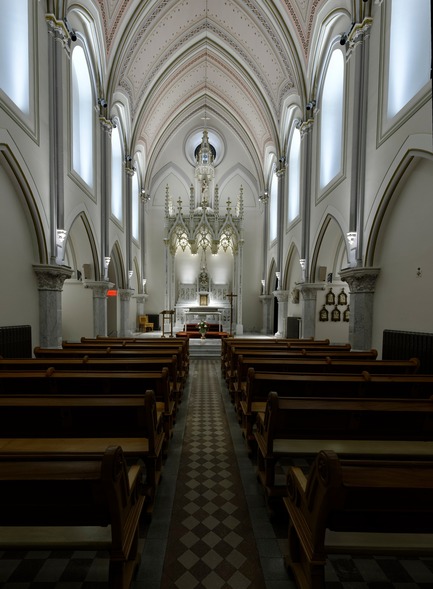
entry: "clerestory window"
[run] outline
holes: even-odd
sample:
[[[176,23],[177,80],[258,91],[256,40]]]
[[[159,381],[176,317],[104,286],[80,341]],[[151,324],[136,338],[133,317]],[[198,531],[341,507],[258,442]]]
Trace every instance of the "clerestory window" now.
[[[86,58],[83,48],[77,44],[72,53],[72,168],[84,181],[92,189],[94,180],[93,175],[93,155],[94,151],[93,140],[94,135],[93,122],[93,95],[90,75]]]

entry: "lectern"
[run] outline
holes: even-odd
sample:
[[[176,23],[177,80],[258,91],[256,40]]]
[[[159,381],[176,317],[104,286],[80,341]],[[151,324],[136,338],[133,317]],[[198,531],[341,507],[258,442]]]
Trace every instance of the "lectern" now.
[[[175,311],[173,310],[164,310],[159,313],[162,315],[162,336],[160,337],[164,338],[166,333],[173,337],[173,316]],[[166,317],[168,317],[170,321],[170,332],[166,331],[165,327],[165,323]]]

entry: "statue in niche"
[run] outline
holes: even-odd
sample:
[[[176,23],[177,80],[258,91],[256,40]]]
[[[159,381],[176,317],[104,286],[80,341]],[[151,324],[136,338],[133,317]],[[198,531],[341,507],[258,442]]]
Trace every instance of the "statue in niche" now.
[[[203,269],[199,275],[199,290],[202,291],[208,291],[209,289],[209,278],[208,274],[204,268]]]

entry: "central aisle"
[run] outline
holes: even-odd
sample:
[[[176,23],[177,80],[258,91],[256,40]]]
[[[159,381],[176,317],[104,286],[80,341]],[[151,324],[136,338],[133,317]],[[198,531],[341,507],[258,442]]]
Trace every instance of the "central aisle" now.
[[[293,587],[285,570],[278,542],[268,518],[264,499],[255,478],[225,385],[221,379],[220,359],[191,358],[188,382],[178,416],[152,518],[146,537],[141,567],[133,587],[143,587],[143,580],[147,589],[192,589],[196,588],[215,589],[223,588],[244,589],[288,588]]]

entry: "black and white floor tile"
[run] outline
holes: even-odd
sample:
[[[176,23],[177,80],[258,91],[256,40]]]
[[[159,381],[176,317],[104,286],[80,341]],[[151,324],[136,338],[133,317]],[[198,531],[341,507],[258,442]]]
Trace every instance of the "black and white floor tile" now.
[[[197,358],[192,357],[188,382],[167,456],[152,518],[144,522],[141,531],[143,547],[141,566],[131,589],[281,589],[295,589],[293,579],[283,566],[283,555],[286,550],[287,523],[283,516],[271,518],[255,474],[255,467],[247,452],[225,385],[221,378],[219,357]],[[106,554],[88,552],[0,551],[0,589],[102,589],[107,587],[108,561]],[[433,589],[433,558],[397,558],[384,556],[369,558],[331,555],[326,566],[326,589]]]

